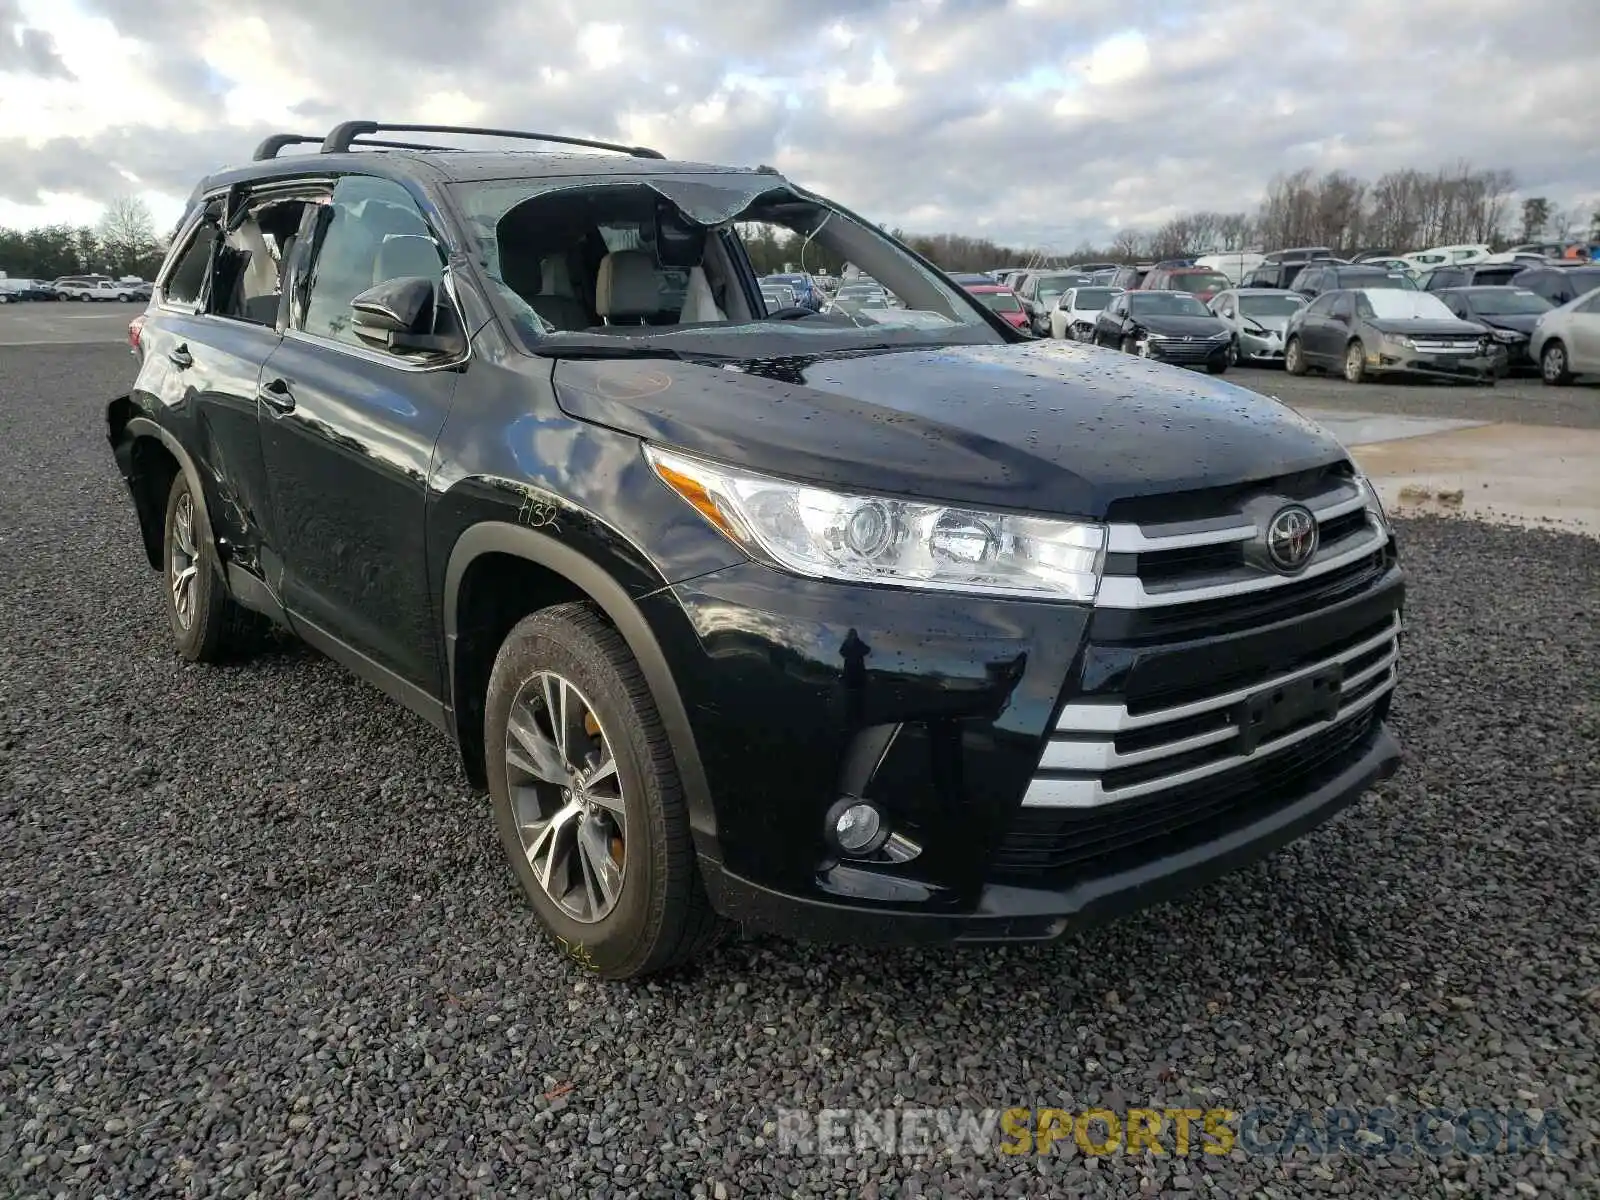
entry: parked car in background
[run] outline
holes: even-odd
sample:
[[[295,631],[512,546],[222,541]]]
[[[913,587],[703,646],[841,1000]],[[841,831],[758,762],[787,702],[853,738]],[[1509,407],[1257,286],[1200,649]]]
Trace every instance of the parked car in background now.
[[[1226,277],[1232,286],[1238,287],[1245,277],[1264,262],[1265,257],[1262,253],[1238,251],[1239,252],[1224,252],[1206,255],[1196,258],[1194,265],[1217,271]]]
[[[795,291],[789,285],[761,282],[760,287],[763,301],[770,313],[789,308],[797,307]]]
[[[1544,315],[1552,311],[1553,306],[1535,292],[1519,287],[1499,285],[1463,287],[1432,292],[1459,318],[1486,326],[1504,351],[1506,373],[1538,369],[1538,360],[1531,351],[1530,342],[1534,329]]]
[[[1329,247],[1312,247],[1308,246],[1277,250],[1266,253],[1261,264],[1246,277],[1242,286],[1253,288],[1289,288],[1301,270],[1309,263],[1315,261],[1339,261]]]
[[[1103,283],[1125,291],[1131,291],[1140,288],[1145,278],[1156,265],[1152,262],[1120,266],[1109,280],[1096,280],[1095,283]]]
[[[114,301],[120,298],[121,292],[117,284],[108,278],[96,276],[67,276],[56,279],[52,286],[58,299],[86,302],[105,301]]]
[[[965,289],[975,285],[980,286],[994,285],[994,280],[986,274],[975,272],[950,272],[949,278]]]
[[[1279,289],[1240,289],[1223,291],[1210,302],[1209,309],[1230,327],[1232,334],[1230,349],[1232,362],[1251,364],[1280,364],[1284,361],[1285,333],[1290,317],[1308,302],[1300,293]]]
[[[969,285],[965,288],[985,306],[1015,328],[1024,329],[1028,327],[1027,315],[1020,301],[1014,292],[997,284],[990,283]]]
[[[1424,279],[1424,289],[1430,291],[1438,291],[1467,287],[1508,285],[1524,271],[1535,265],[1542,265],[1524,260],[1500,261],[1487,261],[1469,264],[1440,266],[1427,273]]]
[[[1029,326],[1036,335],[1043,337],[1049,334],[1049,314],[1062,293],[1069,288],[1089,284],[1089,277],[1077,272],[1033,271],[1025,276],[1015,291],[1029,319]]]
[[[1180,291],[1193,295],[1203,302],[1210,300],[1215,294],[1232,286],[1229,278],[1216,270],[1188,265],[1173,267],[1163,267],[1158,265],[1146,277],[1140,286],[1142,290]]]
[[[1424,272],[1446,265],[1457,265],[1476,261],[1487,257],[1494,252],[1489,244],[1463,244],[1436,247],[1401,255],[1401,258]]]
[[[27,278],[13,278],[0,281],[0,286],[6,287],[12,301],[55,301],[59,299],[52,283],[44,280]]]
[[[1581,375],[1600,375],[1600,286],[1550,311],[1539,318],[1530,338],[1530,354],[1540,365],[1541,378],[1548,385],[1566,385]]]
[[[1121,294],[1119,289],[1088,285],[1071,288],[1063,293],[1050,313],[1050,337],[1088,342],[1093,340],[1094,327],[1100,313],[1114,296]]]
[[[1063,270],[1069,273],[1075,273],[1090,276],[1102,271],[1115,271],[1120,264],[1113,262],[1082,262],[1068,264]]]
[[[1378,265],[1311,262],[1299,271],[1290,289],[1310,299],[1328,291],[1343,289],[1372,288],[1398,288],[1417,291],[1418,285],[1413,277],[1401,271],[1387,269]]]
[[[853,282],[843,284],[826,305],[826,310],[844,313],[850,315],[865,309],[885,310],[892,307],[892,299],[887,289],[875,282],[868,283]]]
[[[1436,296],[1422,291],[1385,288],[1327,291],[1290,317],[1286,331],[1285,366],[1289,374],[1302,375],[1312,368],[1342,372],[1348,382],[1359,383],[1378,374],[1411,374],[1491,384],[1501,367],[1486,327],[1460,319]]]
[[[825,299],[813,282],[810,276],[802,273],[782,273],[765,276],[761,280],[762,284],[771,283],[789,286],[795,294],[795,306],[820,311]]]
[[[1096,320],[1093,340],[1096,345],[1119,348],[1127,353],[1184,366],[1204,366],[1211,375],[1227,371],[1232,329],[1209,311],[1199,299],[1187,292],[1139,289],[1114,295]]]
[[[1514,286],[1533,291],[1558,308],[1600,286],[1600,265],[1583,264],[1567,266],[1539,266],[1531,267],[1515,275],[1510,282]]]

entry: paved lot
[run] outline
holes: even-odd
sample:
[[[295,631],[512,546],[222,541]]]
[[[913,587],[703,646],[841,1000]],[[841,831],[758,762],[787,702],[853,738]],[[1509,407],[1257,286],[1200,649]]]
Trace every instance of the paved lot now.
[[[0,1195],[135,1196],[401,1194],[730,1196],[1197,1195],[1565,1196],[1593,1187],[1600,1022],[1597,747],[1600,743],[1600,542],[1434,519],[1401,526],[1414,587],[1396,725],[1409,755],[1403,774],[1313,836],[1193,897],[1050,948],[880,953],[738,938],[689,975],[630,987],[581,979],[534,934],[494,840],[485,799],[469,792],[440,736],[313,652],[290,646],[227,670],[187,667],[169,651],[158,580],[141,560],[132,514],[103,443],[101,402],[125,385],[130,359],[117,347],[0,348],[0,1006]],[[1069,1147],[1049,1160],[834,1158],[775,1154],[769,1140],[779,1107],[928,1106],[1352,1107],[1538,1109],[1566,1123],[1556,1152],[1435,1160],[1335,1154],[1324,1163],[1233,1155],[1089,1160]]]
[[[81,344],[125,341],[129,322],[144,307],[136,303],[106,302],[28,302],[0,305],[0,347],[36,344]]]

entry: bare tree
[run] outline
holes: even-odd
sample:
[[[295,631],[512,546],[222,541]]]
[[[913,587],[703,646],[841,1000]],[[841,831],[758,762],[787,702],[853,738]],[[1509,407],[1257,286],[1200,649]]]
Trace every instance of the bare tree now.
[[[108,203],[97,229],[101,251],[109,267],[119,274],[128,274],[149,260],[159,245],[150,213],[144,202],[134,196],[121,196]]]

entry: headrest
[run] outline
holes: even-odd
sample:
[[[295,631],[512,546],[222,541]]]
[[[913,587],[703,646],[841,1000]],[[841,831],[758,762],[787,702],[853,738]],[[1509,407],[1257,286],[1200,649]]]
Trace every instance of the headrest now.
[[[436,248],[431,238],[418,234],[399,234],[390,236],[383,241],[375,262],[373,277],[374,284],[409,276],[436,278],[441,274],[441,262]]]
[[[596,283],[596,310],[602,318],[619,319],[637,318],[654,315],[661,310],[660,280],[653,256],[641,250],[624,250],[607,254],[601,261]]]

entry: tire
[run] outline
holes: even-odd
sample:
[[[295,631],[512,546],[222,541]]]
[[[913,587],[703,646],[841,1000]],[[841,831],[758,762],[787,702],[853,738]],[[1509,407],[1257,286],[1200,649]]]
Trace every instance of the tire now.
[[[578,603],[555,606],[526,617],[509,632],[496,657],[486,694],[484,738],[487,772],[496,825],[513,872],[540,922],[566,956],[606,979],[636,978],[686,963],[712,946],[721,928],[700,880],[683,791],[668,739],[643,674],[619,634],[588,605]],[[550,699],[565,695],[569,747],[581,746],[590,766],[603,768],[590,786],[563,790],[560,784],[577,753],[560,753],[548,714],[562,707]]]
[[[227,594],[214,543],[200,507],[195,503],[188,477],[180,470],[170,490],[164,522],[163,551],[163,574],[169,623],[179,655],[190,662],[212,663],[240,657],[255,649],[270,626],[268,619],[241,607]],[[188,585],[180,588],[179,579],[187,571]]]
[[[82,293],[79,298],[82,302],[89,303],[93,301],[93,297],[87,293]]]
[[[1548,386],[1563,386],[1571,383],[1574,377],[1569,368],[1569,360],[1565,346],[1559,339],[1550,339],[1543,348],[1540,357],[1540,372],[1543,383]]]
[[[1344,377],[1350,383],[1359,385],[1365,381],[1366,377],[1364,345],[1358,340],[1352,340],[1347,346],[1344,365]]]
[[[1308,368],[1303,356],[1300,338],[1290,338],[1285,347],[1285,369],[1288,375],[1303,376],[1307,374]]]
[[[1239,342],[1237,338],[1233,338],[1229,344],[1227,358],[1227,366],[1232,367],[1237,366],[1239,362]]]
[[[1229,368],[1229,361],[1226,359],[1218,362],[1208,362],[1206,367],[1208,374],[1215,375],[1223,375]]]
[[[1120,342],[1120,350],[1124,353],[1132,355],[1137,355],[1137,344],[1135,339],[1131,337],[1123,337]]]

